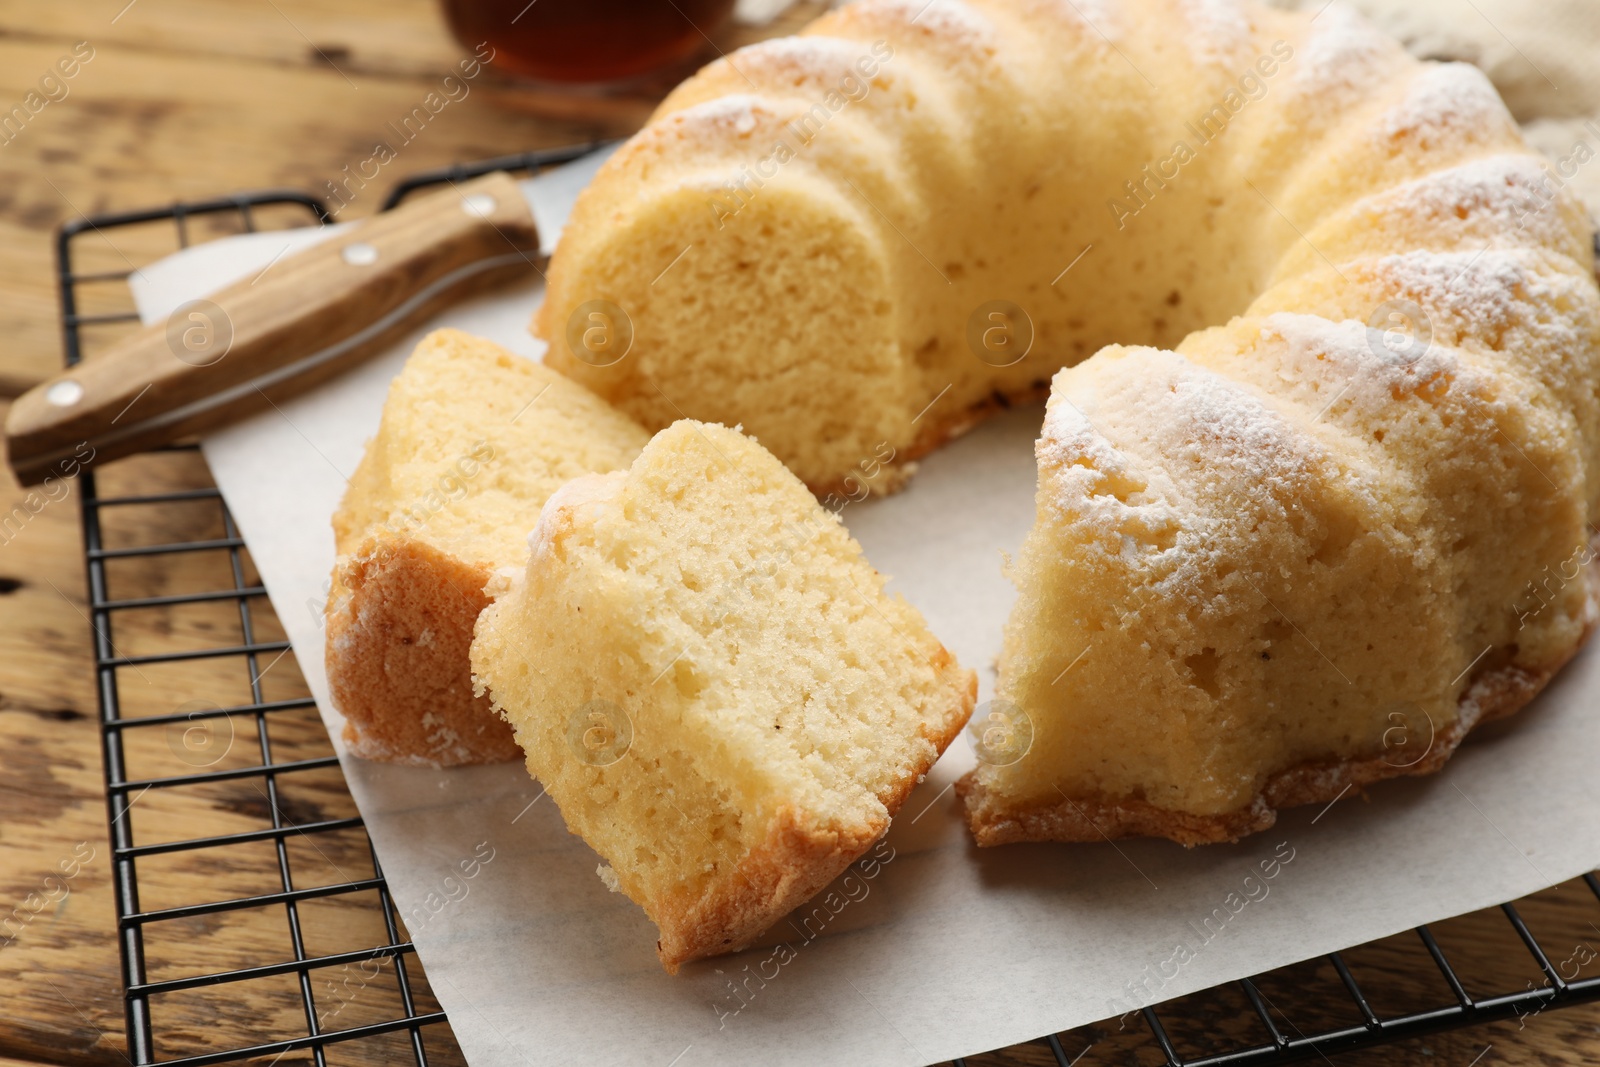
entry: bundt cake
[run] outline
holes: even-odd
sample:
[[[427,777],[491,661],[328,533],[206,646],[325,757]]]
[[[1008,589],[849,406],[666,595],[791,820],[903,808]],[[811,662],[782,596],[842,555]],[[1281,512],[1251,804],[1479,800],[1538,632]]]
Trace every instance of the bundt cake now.
[[[1600,317],[1588,219],[1544,172],[1483,74],[1463,64],[1420,63],[1337,4],[1314,16],[1226,0],[864,0],[819,18],[800,37],[757,45],[715,62],[675,91],[581,197],[555,257],[535,330],[552,345],[548,360],[653,429],[685,416],[745,425],[817,492],[892,490],[919,456],[998,406],[1054,388],[1039,457],[1038,523],[1011,570],[1021,592],[1000,668],[1001,721],[1028,720],[1032,747],[1019,758],[983,762],[962,788],[980,842],[1156,833],[1187,842],[1227,839],[1269,824],[1278,806],[1331,798],[1373,778],[1434,770],[1475,722],[1519,708],[1578,646],[1595,618],[1594,595],[1571,561],[1585,562],[1598,490]]]
[[[640,905],[660,929],[659,957],[669,972],[691,959],[738,949],[831,881],[880,837],[905,797],[968,720],[977,684],[929,632],[916,609],[882,591],[886,580],[864,560],[860,547],[787,469],[752,439],[723,426],[681,421],[656,434],[628,471],[577,479],[550,497],[531,536],[526,575],[499,589],[479,620],[471,657],[475,680],[513,725],[531,773],[547,788],[566,820],[607,861],[601,877]]]
[[[326,667],[333,702],[346,719],[344,737],[352,753],[368,759],[443,766],[513,760],[521,756],[509,728],[472,689],[468,654],[476,617],[488,601],[483,589],[495,567],[521,566],[526,554],[525,536],[551,492],[577,475],[626,468],[649,437],[640,427],[561,375],[479,338],[454,330],[439,330],[423,339],[390,386],[377,434],[371,439],[333,519],[338,557],[326,610]]]

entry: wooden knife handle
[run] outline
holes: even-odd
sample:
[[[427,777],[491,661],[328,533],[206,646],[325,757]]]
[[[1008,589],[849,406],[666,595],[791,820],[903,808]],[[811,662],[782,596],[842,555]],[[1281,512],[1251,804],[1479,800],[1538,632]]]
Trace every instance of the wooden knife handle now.
[[[134,453],[217,427],[266,408],[331,377],[378,350],[461,294],[536,268],[540,243],[532,213],[518,184],[505,173],[494,173],[441,190],[356,225],[352,230],[282,259],[255,277],[179,307],[164,323],[152,324],[105,353],[31,389],[12,405],[5,427],[8,462],[24,485],[73,474],[90,464]]]

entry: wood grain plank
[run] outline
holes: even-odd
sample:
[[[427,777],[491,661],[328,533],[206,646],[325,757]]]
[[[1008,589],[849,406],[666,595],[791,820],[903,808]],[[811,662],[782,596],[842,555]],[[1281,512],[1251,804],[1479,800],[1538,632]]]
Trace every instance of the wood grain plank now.
[[[0,566],[0,792],[6,816],[0,823],[0,998],[0,1054],[73,1065],[121,1062],[123,1023],[107,829],[75,486],[55,499],[0,482],[0,516],[10,516]],[[138,861],[139,907],[148,912],[280,892],[287,867],[290,888],[303,889],[374,877],[366,835],[358,829],[289,838],[282,862],[270,841],[149,856]],[[358,815],[335,767],[277,775],[270,788],[261,776],[135,793],[126,816],[136,845],[263,830],[277,825],[302,826]],[[268,713],[125,729],[126,775],[143,779],[327,757],[333,750],[313,706]],[[293,977],[160,995],[152,1006],[162,1057],[226,1050],[244,1043],[298,1037],[307,1033],[301,990]],[[150,923],[145,929],[146,977],[157,982],[295,958],[287,907],[276,904]],[[250,702],[252,669],[243,656],[118,669],[115,683],[124,714],[134,719]],[[107,633],[115,655],[154,655],[236,644],[244,634],[239,602],[115,612]],[[392,961],[375,968],[330,967],[310,973],[315,1009],[324,1030],[394,1019],[402,1012]],[[388,941],[377,893],[371,890],[302,902],[295,907],[305,956],[364,950]],[[231,587],[234,574],[224,552],[129,558],[110,578],[112,597],[156,596]],[[220,505],[212,499],[183,507],[108,507],[103,518],[109,546],[134,547],[213,537],[221,532]],[[203,465],[193,453],[135,458],[103,472],[103,494],[192,489],[210,484]],[[291,702],[309,695],[291,657],[262,656],[253,669],[267,698]],[[341,1062],[384,1063],[404,1053],[399,1038],[342,1049]],[[256,640],[281,640],[282,632],[263,597],[246,600]],[[413,961],[407,965],[424,1011],[437,1009]],[[447,1040],[437,1051],[451,1062]],[[255,581],[245,557],[245,582]]]
[[[93,680],[86,654],[90,628],[84,614],[83,573],[74,485],[59,499],[23,493],[8,477],[0,477],[0,798],[0,1004],[5,1004],[0,1032],[0,1055],[47,1062],[98,1064],[118,1062],[122,1027],[119,977]]]
[[[96,47],[65,99],[48,105],[0,150],[0,397],[14,394],[60,366],[50,230],[77,215],[274,185],[325,191],[434,86],[459,55],[430,0],[232,0],[72,0],[54,5],[0,3],[0,111],[19,101],[78,39]],[[0,1065],[123,1063],[121,988],[76,487],[32,498],[0,474],[0,930]],[[398,176],[442,164],[625,131],[615,117],[559,122],[528,113],[529,93],[486,80],[428,124],[349,206],[351,217],[369,212]],[[1600,1061],[1600,1006],[1587,1006],[1408,1042],[1338,1060],[1363,1065],[1573,1064]],[[292,978],[160,996],[153,1010],[163,1058],[305,1033],[301,990]],[[161,979],[292,957],[288,910],[279,905],[152,923],[146,935],[149,977]],[[139,864],[141,908],[181,907],[281,889],[278,850],[262,843],[144,858]],[[262,778],[150,791],[127,814],[136,842],[147,843],[269,828],[274,812]],[[144,718],[251,699],[249,665],[239,656],[118,671],[116,683],[124,714]],[[152,777],[181,772],[216,757],[215,767],[246,767],[264,758],[256,716],[235,715],[198,736],[159,725],[128,729],[129,773]],[[119,654],[136,655],[233,645],[243,636],[240,607],[231,599],[200,607],[138,609],[117,614],[110,635]],[[1441,1002],[1437,977],[1406,934],[1348,954],[1362,986],[1384,1010],[1404,1011]],[[157,596],[231,588],[235,576],[226,551],[118,561],[107,568],[113,597]],[[1440,937],[1482,992],[1527,980],[1528,960],[1496,912],[1440,924]],[[340,1028],[394,1017],[400,1006],[391,963],[372,976],[343,966],[313,975],[314,1009],[323,1027]],[[215,501],[107,511],[106,543],[126,547],[216,537],[224,531]],[[377,895],[369,892],[298,905],[305,952],[366,948],[385,939]],[[364,834],[344,830],[285,844],[292,885],[321,886],[371,873]],[[198,456],[183,454],[121,460],[99,475],[104,496],[204,487],[211,481]],[[1175,1037],[1194,1046],[1214,1035],[1248,1035],[1255,1024],[1232,992],[1202,993],[1161,1009]],[[277,784],[277,818],[301,825],[353,812],[336,770],[285,774]],[[1303,1029],[1339,1017],[1337,979],[1325,960],[1295,968],[1267,992]],[[83,238],[81,270],[125,271],[173,250],[172,228],[164,224]],[[1600,944],[1593,899],[1566,889],[1522,906],[1529,921],[1551,945]],[[1062,1035],[1067,1058],[1087,1051],[1080,1065],[1153,1063],[1147,1037],[1111,1024]],[[332,751],[315,712],[302,707],[271,713],[266,729],[273,758],[312,758]],[[306,694],[291,655],[255,664],[266,698],[292,701]],[[409,1062],[404,1034],[337,1048],[334,1063]],[[130,307],[123,282],[85,289],[85,312],[106,314]],[[1024,1046],[968,1061],[977,1064],[1054,1064],[1044,1046]],[[282,628],[259,596],[248,607],[257,639],[281,640]],[[459,1063],[443,1027],[426,1035],[433,1062]],[[414,960],[407,965],[422,1011],[436,1007]],[[196,221],[195,239],[226,232],[232,220]],[[91,345],[107,344],[124,326],[88,327]],[[267,225],[302,221],[286,212]],[[245,582],[257,580],[244,553]]]
[[[332,70],[245,64],[212,57],[167,56],[105,45],[75,79],[72,95],[41,110],[0,153],[0,240],[9,252],[0,258],[0,331],[8,340],[0,349],[0,395],[15,395],[59,367],[60,340],[54,319],[51,230],[70,218],[267,187],[298,188],[343,205],[341,218],[373,212],[389,188],[409,173],[462,160],[480,159],[545,146],[583,142],[606,133],[593,125],[551,122],[505,109],[478,87],[422,124],[403,125],[444,77],[366,78],[354,89]],[[104,233],[87,243],[85,270],[126,271],[172,249],[171,225]],[[0,103],[23,98],[35,71],[43,71],[61,55],[58,42],[18,41],[0,36]],[[379,142],[394,148],[392,162],[370,164]]]
[[[472,49],[453,40],[437,0],[344,0],[336,6],[309,0],[238,0],[227,4],[201,0],[67,0],[49,5],[0,4],[0,24],[11,38],[67,43],[79,40],[178,56],[218,56],[282,66],[341,71],[359,84],[366,77],[430,77],[451,66]],[[798,3],[765,27],[728,22],[721,27],[703,26],[709,41],[695,63],[777,33],[791,32],[827,9],[824,2]]]
[[[338,68],[352,75],[424,76],[453,63],[460,49],[450,35],[436,0],[346,0],[334,6],[309,0],[237,0],[231,3],[197,0],[66,0],[48,5],[0,4],[0,24],[7,26],[7,36],[59,42],[82,40],[176,56],[206,55],[288,66]]]

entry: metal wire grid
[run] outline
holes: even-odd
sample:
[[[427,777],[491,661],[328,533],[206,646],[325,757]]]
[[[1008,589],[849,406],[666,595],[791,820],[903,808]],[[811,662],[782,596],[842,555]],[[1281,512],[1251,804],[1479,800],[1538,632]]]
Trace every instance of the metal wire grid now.
[[[263,586],[247,582],[240,550],[246,547],[216,487],[139,496],[99,497],[93,471],[80,475],[83,538],[89,590],[129,1052],[134,1065],[161,1063],[190,1067],[306,1051],[323,1067],[329,1046],[404,1031],[417,1067],[429,1063],[422,1030],[447,1021],[442,1011],[419,1011],[407,962],[415,948],[402,934],[376,853],[367,839],[375,877],[295,889],[287,846],[290,839],[362,827],[359,816],[293,825],[279,808],[279,775],[338,765],[336,756],[274,762],[269,722],[275,713],[315,707],[309,698],[267,701],[261,687],[261,657],[288,653],[288,642],[256,640],[255,601],[266,594]],[[1283,1064],[1360,1049],[1440,1031],[1600,999],[1600,976],[1570,980],[1562,975],[1512,903],[1499,909],[1545,978],[1545,986],[1480,997],[1472,996],[1427,926],[1415,930],[1451,997],[1436,1007],[1384,1019],[1375,1009],[1340,952],[1327,957],[1362,1022],[1306,1035],[1285,1018],[1277,1022],[1255,979],[1237,982],[1267,1038],[1184,1059],[1156,1009],[1141,1012],[1151,1043],[1169,1067],[1208,1067]],[[157,1061],[151,1002],[163,994],[277,975],[296,976],[307,1028],[304,1037],[240,1044],[224,1050]],[[147,980],[144,930],[164,921],[280,905],[286,910],[294,959],[163,981]],[[196,217],[232,213],[247,232],[256,230],[255,210],[271,206],[298,207],[315,223],[331,222],[325,203],[297,191],[270,191],[79,220],[63,225],[56,243],[66,364],[82,359],[82,326],[137,320],[133,311],[89,316],[78,313],[78,285],[127,278],[133,270],[74,274],[73,243],[85,234],[170,219],[181,247],[189,244],[188,223]],[[157,854],[216,848],[252,841],[273,842],[281,890],[178,907],[141,911],[137,867],[139,859]],[[264,783],[272,825],[266,829],[136,845],[128,812],[146,790],[256,777]],[[260,764],[150,779],[128,778],[123,735],[132,730],[234,715],[254,718]],[[212,657],[242,657],[249,673],[251,703],[206,711],[124,718],[119,702],[117,670],[152,663],[178,663]],[[130,609],[186,606],[230,599],[237,604],[243,641],[239,645],[182,653],[121,657],[112,643],[113,616]],[[321,1029],[310,972],[375,959],[393,959],[402,1012],[390,1019],[336,1030]],[[183,594],[114,600],[108,593],[107,560],[221,550],[228,552],[233,587]],[[104,547],[101,517],[109,508],[213,500],[221,513],[224,537],[130,548]],[[388,940],[365,950],[321,955],[308,954],[298,905],[310,899],[370,891],[377,892]],[[397,186],[382,207],[390,208],[415,191],[500,170],[527,171],[577,158],[593,145],[484,160],[418,175]],[[1058,1034],[1038,1039],[1060,1067],[1072,1064]],[[1600,903],[1600,881],[1591,873],[1582,880]],[[189,444],[163,451],[195,452]]]
[[[261,657],[287,653],[288,642],[257,640],[253,600],[266,595],[263,586],[246,583],[242,539],[216,487],[135,497],[100,497],[93,471],[81,475],[82,524],[92,622],[121,958],[129,1055],[135,1064],[156,1063],[151,1001],[163,994],[280,974],[297,975],[307,1023],[307,1036],[284,1041],[244,1044],[231,1050],[163,1062],[199,1065],[310,1049],[319,1067],[326,1063],[325,1046],[398,1030],[409,1031],[418,1067],[427,1065],[420,1028],[446,1020],[442,1012],[418,1013],[404,959],[414,948],[401,937],[375,852],[371,855],[376,878],[310,888],[294,888],[287,843],[291,837],[361,827],[359,817],[290,825],[279,803],[279,775],[338,765],[336,757],[274,762],[269,720],[276,713],[315,706],[310,699],[267,701],[262,691]],[[294,960],[164,981],[146,980],[144,930],[153,923],[282,904],[286,910]],[[278,892],[147,911],[140,908],[137,862],[151,855],[240,844],[251,840],[274,843],[281,888]],[[236,212],[245,231],[255,231],[254,210],[273,205],[298,205],[320,223],[330,221],[324,204],[297,192],[270,192],[77,221],[62,227],[57,246],[64,346],[68,366],[81,359],[81,326],[135,320],[134,312],[94,315],[78,314],[77,285],[127,276],[133,271],[74,275],[72,261],[73,240],[85,233],[171,218],[181,247],[189,244],[188,221],[198,216]],[[145,791],[255,776],[264,784],[272,826],[263,830],[140,845],[133,842],[131,806]],[[128,778],[123,737],[129,730],[237,716],[253,716],[261,757],[258,765],[149,779]],[[248,670],[251,701],[245,705],[156,716],[123,717],[116,673],[123,668],[217,657],[241,657]],[[191,605],[228,599],[237,603],[242,644],[188,653],[121,656],[112,639],[113,616],[132,609]],[[377,957],[393,958],[404,1017],[327,1034],[320,1031],[310,971]],[[108,593],[108,560],[218,550],[227,551],[233,587],[182,595],[113,599]],[[223,522],[223,538],[129,548],[106,548],[102,542],[102,513],[120,506],[215,500]],[[313,898],[376,890],[388,932],[388,943],[365,951],[317,957],[307,953],[300,920],[299,903]],[[191,444],[166,451],[196,451]]]

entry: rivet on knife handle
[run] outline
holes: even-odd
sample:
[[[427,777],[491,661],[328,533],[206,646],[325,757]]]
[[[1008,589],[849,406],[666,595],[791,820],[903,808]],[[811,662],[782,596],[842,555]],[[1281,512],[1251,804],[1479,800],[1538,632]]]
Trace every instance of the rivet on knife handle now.
[[[96,463],[152,448],[260,411],[333,376],[376,351],[460,295],[536,267],[540,244],[532,213],[518,184],[506,174],[495,173],[447,188],[367,220],[349,232],[276,262],[266,273],[178,307],[165,322],[150,325],[103,354],[29,390],[13,404],[6,422],[7,461],[24,485],[75,473],[91,458]]]

